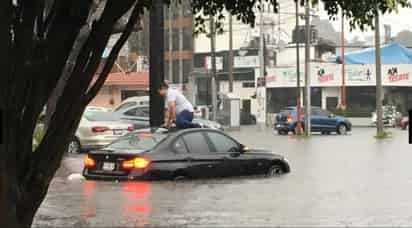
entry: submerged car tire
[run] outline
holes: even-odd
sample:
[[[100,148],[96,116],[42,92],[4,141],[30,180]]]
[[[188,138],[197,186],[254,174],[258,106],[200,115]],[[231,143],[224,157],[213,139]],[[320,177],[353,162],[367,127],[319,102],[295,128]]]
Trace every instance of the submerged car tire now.
[[[181,170],[176,171],[173,175],[172,180],[175,181],[183,181],[188,179],[188,175],[183,171]]]
[[[71,142],[70,142],[68,147],[67,150],[67,154],[80,154],[82,150],[81,149],[81,145],[78,139],[77,138],[73,138]]]
[[[345,135],[347,134],[347,130],[348,130],[346,125],[344,124],[339,124],[337,127],[337,133],[340,135]]]
[[[283,165],[279,163],[274,163],[276,164],[271,165],[267,171],[266,174],[266,176],[270,177],[273,176],[278,176],[284,174],[285,171]]]

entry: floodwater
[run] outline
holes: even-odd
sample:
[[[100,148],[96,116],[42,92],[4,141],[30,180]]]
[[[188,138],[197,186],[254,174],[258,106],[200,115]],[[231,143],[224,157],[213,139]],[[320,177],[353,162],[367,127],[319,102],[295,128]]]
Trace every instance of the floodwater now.
[[[267,178],[263,177],[249,177],[178,182],[163,181],[151,182],[110,182],[67,180],[67,174],[81,171],[82,156],[78,156],[67,158],[51,186],[47,197],[39,211],[34,223],[35,227],[117,227],[172,226],[237,227],[252,226],[256,227],[269,226],[342,226],[412,226],[412,146],[407,144],[407,132],[395,128],[391,139],[378,140],[373,137],[375,129],[361,128],[346,136],[325,136],[317,135],[309,139],[298,138],[293,136],[278,136],[269,129],[246,127],[239,131],[228,132],[249,147],[268,149],[285,156],[291,165],[291,173],[280,177]]]

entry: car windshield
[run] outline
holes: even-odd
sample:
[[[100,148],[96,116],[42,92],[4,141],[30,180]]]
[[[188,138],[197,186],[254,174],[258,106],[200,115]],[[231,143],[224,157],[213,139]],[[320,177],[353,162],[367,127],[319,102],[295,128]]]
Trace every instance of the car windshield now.
[[[120,119],[114,114],[109,112],[97,111],[86,111],[83,115],[83,117],[89,121],[116,121]]]
[[[115,152],[119,150],[148,150],[152,149],[160,142],[167,137],[167,134],[156,134],[158,133],[153,134],[149,132],[135,132],[137,133],[132,133],[120,138],[109,145],[105,148],[104,149],[110,150]]]

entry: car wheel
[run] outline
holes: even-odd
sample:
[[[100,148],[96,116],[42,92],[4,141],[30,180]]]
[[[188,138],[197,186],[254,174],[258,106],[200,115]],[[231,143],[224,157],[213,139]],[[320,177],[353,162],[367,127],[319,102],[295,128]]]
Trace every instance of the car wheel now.
[[[80,143],[78,139],[74,138],[69,144],[67,151],[68,154],[80,154],[81,152],[81,147]]]
[[[282,175],[284,172],[282,165],[278,164],[273,164],[267,171],[266,176],[271,177],[271,176],[275,176]]]
[[[342,124],[339,124],[337,128],[337,133],[340,135],[346,135],[347,133],[347,129],[346,125]]]
[[[187,177],[182,175],[178,176],[176,176],[172,179],[175,181],[182,181],[187,180]]]
[[[177,171],[174,174],[172,179],[174,180],[172,181],[183,181],[188,179],[188,177],[185,173],[184,171],[179,171],[181,170]]]
[[[280,135],[286,135],[289,133],[285,130],[279,130],[278,133]]]

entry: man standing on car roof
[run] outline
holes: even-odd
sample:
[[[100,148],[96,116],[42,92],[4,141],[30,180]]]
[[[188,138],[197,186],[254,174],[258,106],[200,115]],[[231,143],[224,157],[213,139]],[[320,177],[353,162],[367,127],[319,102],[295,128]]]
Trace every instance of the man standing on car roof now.
[[[164,81],[161,85],[158,91],[161,96],[165,97],[165,105],[167,110],[166,115],[166,128],[170,128],[172,124],[174,119],[176,119],[175,123],[178,129],[195,128],[199,128],[201,125],[192,122],[194,115],[194,110],[193,106],[186,98],[181,92],[173,88],[169,88],[168,82]]]

